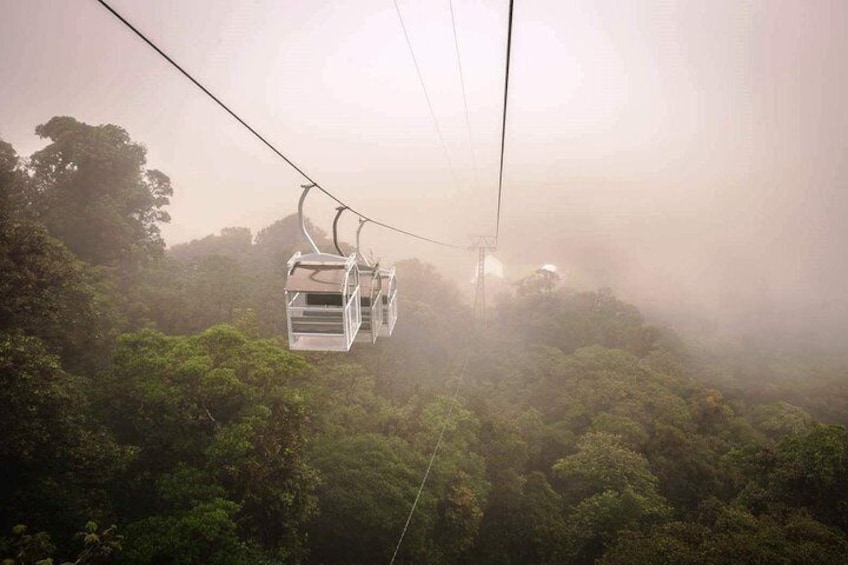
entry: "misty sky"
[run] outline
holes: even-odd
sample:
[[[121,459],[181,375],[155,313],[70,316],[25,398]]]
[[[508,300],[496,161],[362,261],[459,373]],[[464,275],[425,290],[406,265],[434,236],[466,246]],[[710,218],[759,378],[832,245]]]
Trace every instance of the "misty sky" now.
[[[648,310],[687,311],[704,318],[742,323],[847,324],[848,224],[848,141],[848,1],[574,1],[516,0],[500,250],[508,275],[519,276],[544,262],[556,263],[572,285],[587,288],[608,285]],[[399,1],[448,149],[452,172],[439,141],[391,0],[324,1],[112,0],[114,6],[325,187],[372,217],[432,237],[466,244],[468,235],[494,229],[507,13],[507,0],[453,1],[477,168],[473,166],[447,0]],[[54,115],[69,115],[91,124],[116,123],[147,146],[149,165],[170,175],[175,191],[164,236],[171,245],[236,225],[258,229],[295,211],[301,178],[92,0],[0,0],[0,135],[26,157],[44,144],[32,131]],[[473,255],[433,247],[372,227],[364,231],[363,246],[391,260],[416,255],[463,273],[473,271]],[[308,215],[328,230],[335,204],[317,194],[307,203]],[[342,237],[352,241],[356,220],[348,216]]]

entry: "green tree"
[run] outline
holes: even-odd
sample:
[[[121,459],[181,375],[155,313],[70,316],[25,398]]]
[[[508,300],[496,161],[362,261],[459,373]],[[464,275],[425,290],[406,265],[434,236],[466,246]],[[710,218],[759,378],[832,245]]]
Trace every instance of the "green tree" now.
[[[479,478],[473,477],[466,472],[460,471],[446,481],[437,505],[436,522],[434,526],[434,538],[448,562],[458,562],[465,561],[476,542],[483,513],[483,505],[485,498],[481,494]]]
[[[417,490],[425,460],[400,438],[368,434],[364,434],[321,443],[315,446],[312,459],[321,476],[321,485],[318,490],[320,513],[308,531],[312,543],[311,560],[317,563],[351,564],[388,562],[391,558]],[[435,506],[432,494],[424,492],[418,504],[418,508],[404,540],[399,558],[404,562],[434,562],[442,558],[428,546]]]
[[[189,334],[199,332],[218,324],[233,323],[237,311],[248,307],[247,296],[251,282],[235,259],[220,255],[209,255],[184,263],[167,256],[146,272],[140,293],[148,314],[160,330],[170,334]]]
[[[209,527],[225,540],[240,540],[260,548],[265,554],[297,561],[303,558],[303,525],[315,512],[314,490],[317,477],[305,460],[305,431],[308,417],[306,400],[294,382],[306,368],[301,358],[263,340],[250,340],[230,326],[217,326],[193,337],[168,337],[150,330],[122,337],[115,355],[115,367],[105,379],[100,401],[106,406],[106,417],[121,440],[139,450],[137,460],[127,473],[116,499],[130,510],[127,517],[134,525],[127,529],[127,548],[148,537],[145,531],[173,531],[172,542],[188,544],[180,550],[188,563],[199,555],[190,536],[179,534],[181,528],[204,528],[207,520],[214,520]],[[160,478],[170,475],[186,477],[188,482],[211,484],[211,494],[195,485],[186,487],[188,495],[165,496],[177,490]],[[197,470],[195,474],[179,471],[184,467]]]
[[[602,432],[591,432],[580,439],[577,453],[561,459],[552,469],[561,482],[566,504],[573,507],[568,517],[571,551],[577,562],[591,561],[601,556],[607,546],[614,542],[621,530],[638,530],[665,519],[671,510],[657,491],[658,480],[650,471],[648,462],[642,455],[623,446],[617,437]]]
[[[146,148],[132,141],[126,131],[115,125],[91,126],[69,117],[55,117],[35,129],[38,135],[51,141],[49,145],[33,154],[30,163],[35,193],[32,200],[39,218],[53,235],[64,242],[76,255],[93,265],[133,265],[160,254],[164,247],[158,225],[169,220],[169,216],[162,208],[168,204],[172,191],[169,178],[158,170],[146,169]]]
[[[787,437],[777,447],[775,460],[766,484],[767,494],[788,505],[804,508],[816,519],[828,525],[848,531],[848,501],[843,494],[848,491],[848,431],[842,426],[818,425],[805,434]]]
[[[543,474],[539,472],[533,472],[526,476],[520,475],[511,469],[501,472],[493,481],[492,492],[488,500],[480,529],[480,537],[475,551],[481,563],[513,564],[532,563],[561,563],[566,556],[565,552],[567,531],[562,512],[562,499],[552,488]]]
[[[795,512],[755,515],[742,506],[723,503],[715,499],[707,499],[689,520],[671,522],[655,526],[648,531],[627,531],[622,534],[598,562],[603,565],[645,563],[691,565],[737,563],[811,563],[827,565],[843,564],[848,546],[844,532],[828,528],[802,512]]]
[[[55,547],[48,533],[43,531],[32,534],[28,533],[28,529],[25,525],[19,524],[12,528],[10,538],[0,538],[0,556],[4,556],[3,565],[52,565],[53,561],[50,556],[55,552]]]
[[[437,501],[434,529],[434,535],[443,558],[448,562],[463,561],[476,540],[490,486],[486,479],[485,462],[477,452],[479,441],[478,436],[480,425],[474,414],[459,403],[458,399],[440,397],[424,405],[417,420],[418,431],[412,434],[409,442],[417,448],[422,456],[430,456],[438,442],[438,449],[431,472],[428,487]]]
[[[567,290],[556,292],[542,290],[545,279],[530,278],[520,290],[519,295],[499,304],[498,314],[501,325],[526,342],[557,347],[568,354],[582,347],[600,345],[609,348],[624,349],[640,356],[647,355],[659,345],[663,334],[658,329],[645,324],[641,314],[636,307],[617,299],[610,289],[606,288],[593,292],[575,292]]]
[[[0,519],[0,527],[6,529],[20,523],[32,523],[52,533],[63,545],[67,543],[78,524],[92,518],[110,519],[111,509],[106,497],[106,483],[131,458],[131,451],[116,446],[108,433],[94,422],[87,392],[91,389],[89,380],[72,376],[62,370],[57,357],[49,353],[41,340],[35,337],[0,332],[0,420]]]
[[[609,490],[622,491],[628,488],[636,492],[647,495],[655,494],[658,481],[650,471],[648,461],[640,454],[624,446],[619,437],[601,432],[592,432],[585,435],[580,439],[577,452],[562,459],[554,465],[553,471],[563,482],[563,490],[567,501],[578,502],[589,496]]]
[[[552,295],[561,282],[561,277],[554,271],[540,268],[532,274],[520,280],[516,283],[517,289],[517,294],[522,297],[533,296],[539,297]]]
[[[190,565],[198,563],[207,563],[215,565],[256,563],[255,556],[251,556],[247,546],[241,542],[237,531],[236,514],[239,508],[234,502],[221,498],[216,498],[209,501],[199,502],[184,510],[176,510],[167,514],[150,516],[127,526],[127,536],[130,541],[124,556],[125,562],[133,564],[157,563],[164,565]]]
[[[176,245],[170,248],[169,253],[174,258],[186,263],[192,263],[209,256],[219,256],[241,261],[245,261],[251,252],[253,245],[253,236],[249,228],[239,227],[229,227],[222,229],[218,235],[210,235],[200,239]]]
[[[64,366],[73,371],[87,372],[103,365],[105,351],[110,341],[107,312],[90,281],[91,277],[84,266],[60,242],[49,236],[41,226],[28,221],[10,221],[2,223],[0,231],[0,331],[16,332],[39,337],[55,353],[61,356]]]

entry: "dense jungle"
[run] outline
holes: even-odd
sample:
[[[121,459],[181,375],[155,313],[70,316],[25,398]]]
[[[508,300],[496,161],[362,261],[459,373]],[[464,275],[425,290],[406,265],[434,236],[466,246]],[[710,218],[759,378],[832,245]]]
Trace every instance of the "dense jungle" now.
[[[147,168],[146,149],[117,125],[91,126],[70,117],[55,117],[35,129],[48,144],[25,159],[0,141],[0,562],[7,564],[279,564],[446,563],[513,564],[540,563],[845,563],[848,547],[848,366],[838,350],[770,345],[767,339],[708,340],[652,322],[608,288],[580,289],[542,270],[515,282],[490,302],[486,323],[474,321],[468,296],[434,266],[412,257],[396,263],[401,295],[396,334],[345,354],[289,352],[282,290],[288,258],[304,245],[295,215],[286,216],[257,233],[233,226],[199,240],[166,248],[160,233],[174,189],[165,173]],[[408,525],[407,518],[426,471],[429,475]],[[324,246],[328,236],[312,225]]]

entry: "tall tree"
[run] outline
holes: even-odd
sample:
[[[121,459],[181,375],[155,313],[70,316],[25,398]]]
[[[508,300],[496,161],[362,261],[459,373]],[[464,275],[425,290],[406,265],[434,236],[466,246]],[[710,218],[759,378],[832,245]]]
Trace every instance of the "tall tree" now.
[[[605,548],[624,530],[638,530],[654,523],[663,521],[671,511],[657,490],[657,478],[651,473],[649,463],[642,455],[623,446],[618,437],[602,432],[591,432],[581,437],[577,452],[562,459],[554,465],[553,470],[563,484],[564,503],[574,505],[568,519],[572,555],[577,562],[592,562],[603,554]]]
[[[0,332],[22,334],[39,337],[50,352],[61,357],[64,369],[74,372],[88,372],[98,363],[97,356],[102,353],[108,337],[102,323],[104,307],[96,305],[97,297],[91,285],[88,270],[63,244],[48,234],[44,227],[33,220],[29,200],[32,196],[31,183],[22,163],[11,146],[0,140]]]
[[[79,257],[94,265],[124,265],[137,263],[160,253],[164,248],[158,224],[169,221],[169,216],[162,208],[168,204],[172,191],[169,178],[158,170],[146,169],[146,148],[132,141],[125,130],[115,125],[92,126],[68,117],[55,117],[35,129],[38,135],[51,141],[49,145],[32,155],[30,164],[35,193],[33,197],[34,208],[52,235],[60,239]]]

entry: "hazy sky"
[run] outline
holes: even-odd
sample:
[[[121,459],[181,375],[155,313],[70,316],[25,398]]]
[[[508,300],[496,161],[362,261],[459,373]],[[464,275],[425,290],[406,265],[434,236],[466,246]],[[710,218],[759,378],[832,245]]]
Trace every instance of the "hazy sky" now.
[[[848,301],[843,290],[848,269],[848,165],[846,159],[848,132],[848,3],[842,0],[772,1],[592,1],[516,0],[500,253],[508,274],[519,275],[542,262],[554,262],[575,286],[609,285],[647,308],[689,310],[709,319],[784,320],[806,310],[803,324],[848,322]],[[120,11],[325,187],[374,218],[432,237],[465,243],[469,233],[490,232],[494,226],[508,0],[453,1],[478,171],[473,168],[447,0],[399,0],[400,6],[454,166],[452,174],[434,127],[391,0],[325,1],[111,0]],[[26,157],[44,144],[31,132],[54,115],[70,115],[91,124],[116,123],[149,148],[149,165],[170,175],[175,191],[164,236],[171,245],[237,225],[258,229],[294,211],[301,179],[93,0],[0,0],[0,135]],[[363,245],[390,259],[416,255],[472,272],[473,256],[428,246],[375,228],[365,228]],[[308,203],[308,215],[328,230],[334,203],[316,195]],[[356,219],[348,217],[342,236],[352,240]]]

